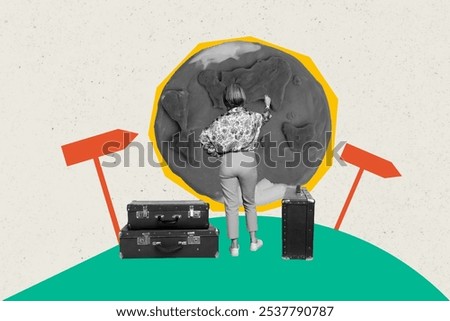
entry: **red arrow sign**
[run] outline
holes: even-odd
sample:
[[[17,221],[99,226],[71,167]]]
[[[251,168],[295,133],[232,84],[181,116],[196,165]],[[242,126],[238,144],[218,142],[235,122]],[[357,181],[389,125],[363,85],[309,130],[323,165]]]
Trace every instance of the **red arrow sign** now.
[[[126,148],[129,144],[139,134],[119,129],[118,129],[108,132],[81,140],[61,146],[67,166],[73,165],[85,161],[100,157],[111,153],[120,151]]]
[[[366,170],[374,174],[384,178],[397,177],[401,175],[393,164],[393,163],[347,143],[341,155],[341,159],[358,167],[359,167],[359,170],[337,221],[334,229],[339,229],[347,210],[364,170]]]
[[[346,144],[343,151],[341,155],[341,159],[356,166],[375,174],[384,178],[396,177],[401,175],[393,164],[393,163],[349,144]]]
[[[120,229],[106,182],[101,165],[98,158],[101,156],[120,151],[126,148],[134,139],[139,134],[119,129],[94,136],[61,146],[67,166],[73,165],[88,160],[93,160],[95,165],[105,199],[116,236],[119,241]]]

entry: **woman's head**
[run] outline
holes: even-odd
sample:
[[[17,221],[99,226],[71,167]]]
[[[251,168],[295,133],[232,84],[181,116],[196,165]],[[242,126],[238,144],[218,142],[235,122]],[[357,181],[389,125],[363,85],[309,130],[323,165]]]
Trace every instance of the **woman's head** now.
[[[244,91],[240,85],[236,84],[231,84],[225,89],[224,96],[224,102],[227,108],[229,109],[237,107],[244,106],[246,99],[246,97]]]

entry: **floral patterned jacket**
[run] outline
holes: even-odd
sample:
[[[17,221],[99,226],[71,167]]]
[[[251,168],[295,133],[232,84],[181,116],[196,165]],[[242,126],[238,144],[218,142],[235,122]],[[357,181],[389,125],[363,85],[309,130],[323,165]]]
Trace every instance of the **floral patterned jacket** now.
[[[270,108],[266,108],[263,114],[249,111],[243,107],[236,107],[231,109],[225,114],[219,117],[207,128],[202,131],[200,135],[200,141],[204,149],[212,156],[218,156],[229,152],[246,151],[250,151],[255,149],[258,139],[261,127],[271,118]]]

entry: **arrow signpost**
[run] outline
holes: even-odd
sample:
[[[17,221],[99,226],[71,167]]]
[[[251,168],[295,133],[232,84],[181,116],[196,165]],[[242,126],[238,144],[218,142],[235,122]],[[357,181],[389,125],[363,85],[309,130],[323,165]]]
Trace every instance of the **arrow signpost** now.
[[[335,226],[335,230],[339,230],[340,227],[358,184],[364,171],[368,171],[378,176],[385,178],[397,177],[401,175],[396,168],[393,163],[389,161],[367,152],[347,143],[341,155],[341,159],[358,167],[359,167],[359,170],[348,195]]]
[[[99,157],[123,150],[131,143],[138,134],[120,129],[115,130],[81,140],[61,146],[67,166],[69,166],[93,159],[100,182],[104,196],[109,212],[117,240],[119,240],[119,235],[120,229],[109,192],[101,165],[99,161]]]

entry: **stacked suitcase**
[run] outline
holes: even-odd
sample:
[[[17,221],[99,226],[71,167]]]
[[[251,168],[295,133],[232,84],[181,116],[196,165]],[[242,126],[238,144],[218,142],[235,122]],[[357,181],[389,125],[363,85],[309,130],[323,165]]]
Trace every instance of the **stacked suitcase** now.
[[[209,224],[209,204],[201,201],[134,201],[127,205],[128,223],[120,232],[120,258],[162,258],[185,257],[218,257],[218,248],[219,230]]]

